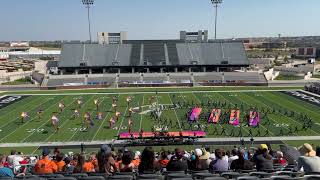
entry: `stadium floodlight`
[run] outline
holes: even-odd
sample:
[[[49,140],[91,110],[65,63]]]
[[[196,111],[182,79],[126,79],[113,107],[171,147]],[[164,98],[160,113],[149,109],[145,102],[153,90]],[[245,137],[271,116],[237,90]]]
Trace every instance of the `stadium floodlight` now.
[[[217,39],[217,23],[218,9],[218,5],[222,3],[222,0],[211,0],[211,3],[214,5],[215,9],[215,39]]]
[[[84,4],[87,9],[88,23],[89,33],[90,43],[92,43],[91,31],[91,27],[90,14],[90,7],[94,4],[94,0],[82,0],[83,6]]]

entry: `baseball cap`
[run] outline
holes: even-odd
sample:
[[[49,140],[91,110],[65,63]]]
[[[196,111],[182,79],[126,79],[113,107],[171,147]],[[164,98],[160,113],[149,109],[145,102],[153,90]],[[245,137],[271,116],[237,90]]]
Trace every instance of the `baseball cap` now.
[[[50,150],[48,148],[44,148],[42,152],[42,155],[45,156],[49,155],[50,154]]]
[[[261,144],[259,148],[260,150],[264,150],[264,149],[268,150],[268,146],[265,144]]]

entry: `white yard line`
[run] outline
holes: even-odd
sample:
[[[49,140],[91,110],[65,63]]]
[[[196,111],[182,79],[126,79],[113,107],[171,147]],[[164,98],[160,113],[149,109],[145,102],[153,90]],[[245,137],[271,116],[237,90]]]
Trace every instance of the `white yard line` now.
[[[124,114],[122,118],[122,120],[120,126],[119,126],[117,135],[119,135],[120,131],[122,127],[123,122],[125,118],[128,108],[128,106],[127,106]]]
[[[75,136],[79,129],[78,127],[77,129],[74,133],[68,140],[69,141]],[[89,97],[89,99],[85,104],[92,100],[94,97],[93,95],[90,99]],[[90,114],[91,118],[92,116],[92,111]],[[99,103],[100,105],[103,101],[103,100]],[[84,105],[83,106],[84,108]]]
[[[120,94],[118,95],[137,94],[154,94],[156,90],[155,88],[155,91],[150,91],[142,92],[144,91],[138,92],[121,92],[113,93],[107,92],[103,93],[71,93],[47,94],[43,93],[39,94],[9,94],[7,95],[16,96],[20,95],[37,96],[56,96],[63,95],[61,96],[70,95],[100,95],[98,94],[105,95],[113,95]],[[182,93],[191,93],[195,92],[202,93],[211,93],[230,92],[271,92],[290,91],[299,91],[299,89],[286,89],[272,90],[264,89],[261,89],[257,90],[230,90],[204,91],[163,91],[159,91],[158,94],[163,94]]]
[[[142,125],[143,117],[142,119],[143,115],[141,113],[140,116],[140,120],[139,133],[142,127]],[[143,98],[141,106],[141,112],[143,112],[144,102],[144,96],[143,94]]]
[[[181,123],[179,119],[175,109],[174,108],[174,112],[178,123],[181,131],[183,130],[181,126]],[[173,104],[172,100],[169,94],[168,94],[171,104]]]
[[[106,119],[107,119],[110,114],[111,110],[112,110],[112,106],[111,106],[108,113],[106,115],[99,127],[97,131],[94,135],[92,139],[93,142],[94,140],[98,134],[98,133],[104,124]]]
[[[47,124],[47,123],[51,121],[51,118],[48,119],[50,120],[45,121],[42,125],[38,126],[37,129],[41,128],[42,127]],[[22,143],[23,142],[28,138],[32,136],[35,132],[35,131],[31,133],[22,140],[20,142]],[[68,107],[74,103],[76,101],[73,101],[66,106],[67,107]],[[67,108],[63,109],[66,110],[66,109]]]
[[[11,135],[21,128],[28,124],[29,123],[34,119],[38,117],[35,117],[31,119],[26,122],[21,126],[20,126],[16,129],[10,133],[8,134],[4,137],[0,139],[0,142],[7,137]],[[56,106],[60,101],[52,105],[45,110],[44,111],[43,113],[48,110],[52,108],[50,107]]]
[[[70,121],[70,118],[67,119],[67,120],[63,122],[59,128],[59,129],[65,125],[66,123]],[[46,142],[55,134],[53,133],[44,141]],[[77,101],[77,98],[75,98],[75,101],[74,99],[73,103]],[[70,103],[70,105],[66,107],[66,109],[70,106],[72,105]],[[85,104],[88,102],[84,103]],[[71,117],[73,116],[72,114]],[[65,117],[64,115],[63,117]]]

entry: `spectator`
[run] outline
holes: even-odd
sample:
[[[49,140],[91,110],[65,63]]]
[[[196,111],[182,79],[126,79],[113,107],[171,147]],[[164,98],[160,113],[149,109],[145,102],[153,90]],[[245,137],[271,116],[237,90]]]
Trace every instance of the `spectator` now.
[[[231,165],[232,161],[233,161],[239,158],[238,153],[239,152],[238,149],[234,148],[235,149],[232,149],[230,156],[228,159],[229,167]]]
[[[82,172],[87,173],[91,172],[95,172],[95,168],[93,163],[92,162],[91,155],[84,163],[82,167]]]
[[[162,168],[161,167],[155,159],[155,155],[153,150],[152,147],[146,147],[142,153],[141,158],[141,162],[138,167],[139,173],[149,173],[158,171]]]
[[[215,160],[211,162],[210,166],[210,170],[213,171],[221,172],[228,171],[229,166],[228,163],[228,159],[225,155],[225,153],[223,149],[216,149],[215,152],[216,159]]]
[[[12,177],[13,179],[14,175],[13,172],[10,168],[6,167],[4,167],[4,163],[6,162],[6,156],[5,156],[1,154],[0,155],[0,177]]]
[[[133,172],[134,168],[134,164],[132,162],[133,158],[132,157],[132,153],[129,151],[125,151],[123,154],[121,164],[120,162],[119,168],[120,172]]]
[[[17,172],[20,172],[20,167],[21,169],[20,162],[24,160],[24,158],[22,158],[22,156],[17,153],[16,150],[12,150],[11,153],[11,154],[12,155],[8,156],[8,160],[10,167],[15,168],[13,169]]]
[[[256,165],[256,169],[259,171],[269,170],[273,169],[273,163],[272,156],[269,154],[268,147],[266,144],[261,144],[257,152],[254,156],[253,159]]]
[[[63,170],[64,165],[65,167],[65,162],[63,160],[63,156],[60,152],[59,154],[56,154],[55,159],[55,161],[54,161],[57,166],[57,172],[62,172]]]
[[[113,175],[117,170],[116,166],[115,165],[115,161],[113,157],[112,156],[111,148],[107,145],[102,145],[99,152],[98,153],[97,157],[98,157],[99,172],[102,173],[106,173],[108,175]]]
[[[57,165],[51,160],[50,160],[48,156],[50,152],[50,150],[46,148],[44,148],[42,154],[42,159],[41,159],[36,163],[35,168],[35,173],[38,174],[49,174],[57,172]]]
[[[74,171],[72,172],[77,173],[82,173],[83,171],[83,166],[85,162],[85,159],[83,155],[79,154],[75,155],[77,156],[77,162],[75,166],[74,167]]]
[[[277,164],[283,166],[287,165],[287,163],[286,159],[283,158],[283,153],[281,151],[277,151],[276,153],[277,157],[276,158],[273,162],[275,164]]]
[[[237,171],[246,170],[252,170],[253,168],[253,163],[250,161],[245,159],[245,151],[243,150],[238,150],[237,154],[238,158],[238,159],[233,160],[230,166],[230,169],[233,170]]]
[[[74,166],[71,162],[71,158],[69,157],[67,157],[63,160],[65,161],[65,165],[62,170],[64,172],[69,173],[73,173],[74,169]]]
[[[136,151],[135,154],[135,156],[132,162],[134,165],[136,170],[137,168],[138,170],[138,167],[141,161],[140,158],[141,154],[140,151]]]
[[[298,167],[299,171],[300,169],[304,171],[307,175],[310,172],[320,172],[320,157],[316,156],[316,152],[315,152],[310,144],[306,143],[299,149],[299,150],[302,156],[299,157],[298,162]],[[302,168],[304,169],[301,169]]]
[[[98,162],[97,158],[96,153],[91,153],[90,155],[91,161],[94,166],[95,172],[98,172],[99,170]]]
[[[162,168],[166,168],[169,162],[168,154],[170,154],[166,151],[162,151],[160,156],[160,160],[158,160],[158,161]]]
[[[166,167],[167,171],[187,171],[188,169],[188,164],[186,158],[184,156],[184,152],[181,148],[177,148],[176,150],[175,148],[175,155],[171,157],[171,158]]]

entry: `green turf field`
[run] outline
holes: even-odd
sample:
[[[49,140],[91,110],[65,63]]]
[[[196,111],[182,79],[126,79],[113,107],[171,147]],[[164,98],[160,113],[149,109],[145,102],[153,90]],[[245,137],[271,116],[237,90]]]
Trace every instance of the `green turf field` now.
[[[119,132],[128,132],[128,106],[125,98],[132,95],[133,99],[130,106],[135,107],[141,107],[142,113],[133,113],[134,124],[131,131],[138,131],[142,128],[145,131],[151,131],[152,127],[157,126],[168,126],[168,131],[178,131],[190,128],[186,119],[186,113],[192,106],[197,104],[203,107],[203,112],[208,113],[214,106],[221,107],[222,113],[226,112],[229,113],[230,109],[237,107],[241,110],[242,132],[243,136],[251,136],[249,132],[251,131],[253,136],[316,136],[320,135],[320,118],[319,107],[300,100],[280,92],[267,92],[261,91],[249,92],[189,92],[185,91],[181,92],[162,92],[157,94],[152,92],[132,92],[116,94],[104,94],[100,93],[82,94],[68,94],[58,95],[54,94],[40,95],[31,95],[0,110],[0,143],[46,142],[92,141],[95,140],[108,140],[115,139]],[[209,137],[222,137],[239,136],[240,128],[232,126],[224,122],[227,119],[221,119],[219,125],[209,124],[206,128],[207,120],[200,120],[201,129],[207,131]],[[251,107],[255,107],[262,111],[270,110],[268,114],[260,113],[262,123],[259,128],[253,128],[245,126],[246,122],[244,117]],[[173,102],[181,104],[186,104],[181,108],[177,108],[164,110],[161,115],[162,121],[154,120],[147,111],[152,108],[150,103],[154,103],[154,101],[169,107]],[[109,120],[114,114],[111,107],[113,96],[118,96],[118,111],[123,113],[112,129],[109,128]],[[63,112],[58,114],[60,131],[56,134],[51,126],[51,116],[53,112],[58,112],[58,103],[63,101],[66,107]],[[90,112],[95,123],[94,126],[86,130],[82,126],[82,117],[85,112]],[[81,118],[72,119],[73,109],[77,106],[76,101],[80,96],[83,100],[83,104],[80,110]],[[103,120],[95,120],[94,117],[97,112],[93,101],[97,98],[100,100],[100,110],[104,115]],[[312,124],[310,129],[302,130],[303,124],[302,116],[306,116],[312,119]],[[24,123],[20,123],[20,115],[22,111],[27,111],[31,117]],[[43,110],[42,119],[38,119],[37,112],[40,106]],[[198,124],[193,124],[191,129],[198,130]],[[207,106],[208,101],[216,102],[214,105]],[[153,96],[157,97],[153,102],[148,100]],[[299,131],[293,131],[296,126]],[[167,118],[167,123],[163,122]]]

